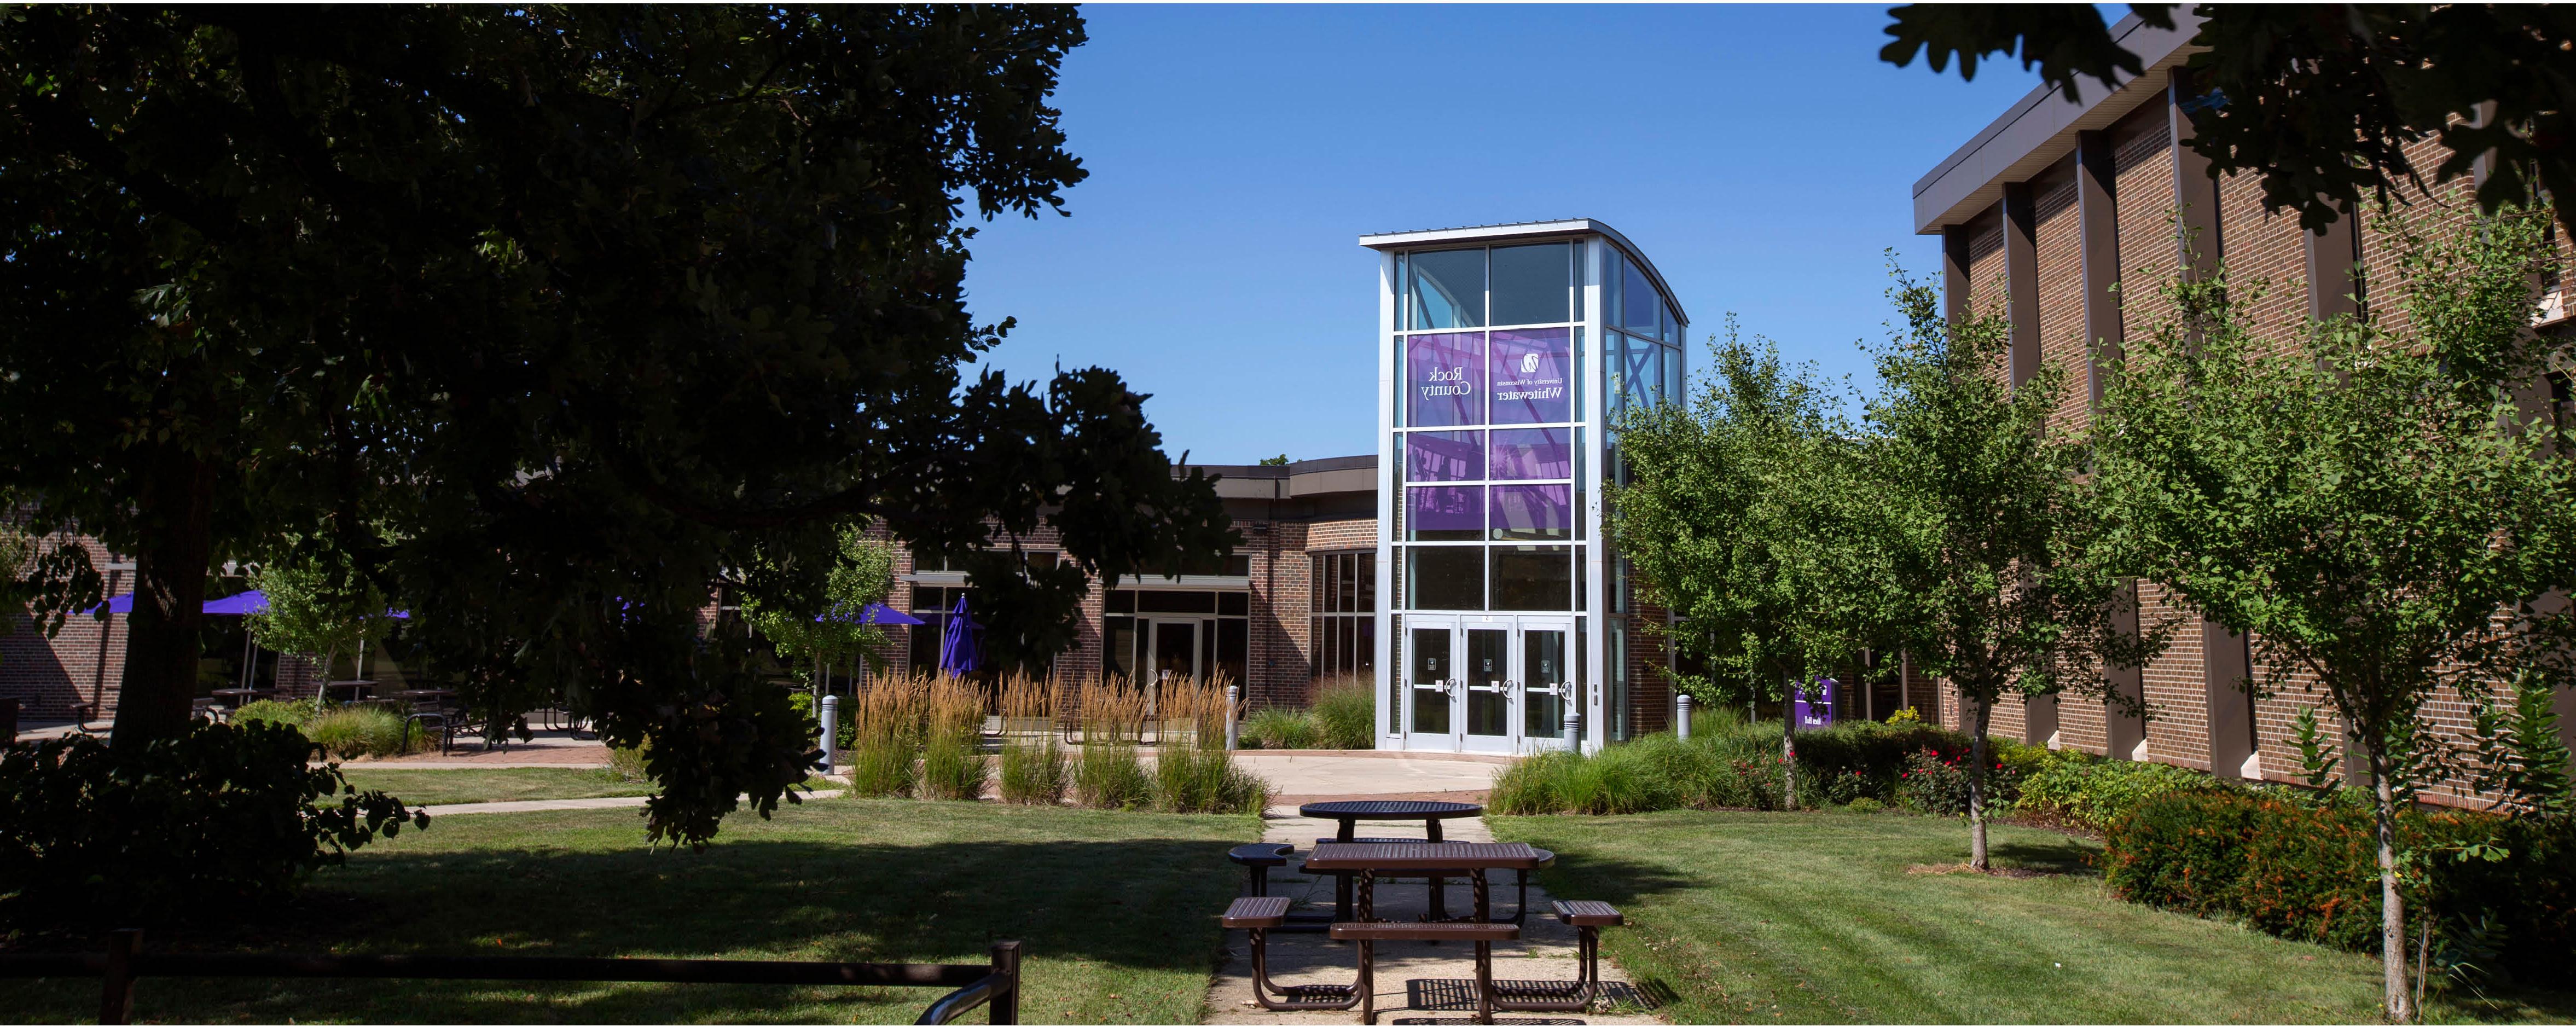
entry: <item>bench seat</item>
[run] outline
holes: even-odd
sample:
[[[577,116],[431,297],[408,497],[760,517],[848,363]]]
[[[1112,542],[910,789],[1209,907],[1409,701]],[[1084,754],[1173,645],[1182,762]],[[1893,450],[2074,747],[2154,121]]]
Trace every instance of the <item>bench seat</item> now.
[[[1249,896],[1235,899],[1220,917],[1221,926],[1230,929],[1266,929],[1278,927],[1284,922],[1289,906],[1289,899],[1283,896]]]

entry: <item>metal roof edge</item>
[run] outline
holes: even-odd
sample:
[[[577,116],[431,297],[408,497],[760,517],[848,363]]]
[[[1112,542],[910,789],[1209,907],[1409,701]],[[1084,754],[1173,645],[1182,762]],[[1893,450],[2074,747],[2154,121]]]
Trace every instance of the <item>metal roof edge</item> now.
[[[1603,222],[1587,218],[1361,235],[1358,241],[1365,248],[1382,250],[1453,243],[1482,242],[1544,236],[1597,234],[1607,238],[1639,263],[1685,326],[1692,322],[1669,283],[1642,250],[1620,232]]]
[[[2102,128],[2130,113],[2155,94],[2162,73],[2199,51],[2190,45],[2202,22],[2193,5],[2176,10],[2174,30],[2153,28],[2133,13],[2112,27],[2114,39],[2140,58],[2143,74],[2122,77],[2117,86],[2105,90],[2098,81],[2087,79],[2077,83],[2082,100],[2046,102],[2060,95],[2056,86],[2037,86],[1915,182],[1912,191],[1916,234],[1935,234],[1944,226],[1962,223],[1982,211],[2000,195],[2001,181],[2025,179],[2073,150],[2069,129]]]

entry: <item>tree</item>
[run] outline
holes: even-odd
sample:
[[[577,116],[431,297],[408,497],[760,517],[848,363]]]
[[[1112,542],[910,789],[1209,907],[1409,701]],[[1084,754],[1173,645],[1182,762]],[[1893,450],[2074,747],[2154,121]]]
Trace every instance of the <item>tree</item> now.
[[[1176,478],[1136,394],[1106,369],[1063,370],[1044,389],[962,369],[1013,325],[975,323],[962,302],[969,202],[983,217],[1061,209],[1061,190],[1084,177],[1046,100],[1083,25],[1071,8],[937,7],[826,8],[520,6],[480,8],[22,8],[0,27],[0,489],[30,497],[33,531],[81,530],[136,558],[137,595],[115,743],[170,736],[185,726],[207,567],[303,533],[410,610],[421,660],[491,707],[547,673],[587,681],[612,743],[654,742],[652,836],[695,843],[746,793],[764,814],[805,771],[810,725],[757,676],[747,638],[699,635],[697,615],[720,586],[800,616],[820,614],[837,524],[862,516],[967,567],[987,618],[1029,625],[993,637],[1061,647],[1088,577],[1222,552],[1234,537],[1204,474]],[[39,610],[53,619],[96,602],[96,568],[50,564]],[[1064,564],[1026,577],[993,546],[1048,525],[1063,539]]]
[[[2422,193],[2427,170],[2440,182],[2470,174],[2480,157],[2492,154],[2491,173],[2477,194],[2485,212],[2535,198],[2535,186],[2554,196],[2576,195],[2576,108],[2576,11],[2552,5],[2494,4],[2230,5],[2204,6],[2187,67],[2206,101],[2190,106],[2194,150],[2210,159],[2211,173],[2256,172],[2269,210],[2297,209],[2304,227],[2320,231],[2371,193],[2384,201],[2403,184]],[[2081,78],[2097,79],[2106,89],[2143,71],[2139,57],[2122,49],[2093,5],[1988,6],[1915,4],[1893,8],[1882,60],[1904,67],[1920,52],[1935,73],[1956,58],[1962,77],[1972,79],[1981,57],[2019,53],[2024,66],[2075,98]],[[2406,155],[2407,144],[2434,137],[2450,154],[2429,170]],[[2172,29],[2176,4],[2130,4],[2130,9],[2151,25]],[[2576,206],[2558,212],[2568,230],[2576,233]]]
[[[334,570],[315,560],[260,566],[250,578],[262,595],[268,609],[244,618],[253,641],[270,650],[302,657],[315,664],[317,672],[328,678],[342,653],[356,658],[360,646],[369,638],[381,638],[392,621],[384,595],[344,567]]]
[[[1795,717],[1787,710],[1791,689],[1814,674],[1857,666],[1863,650],[1888,639],[1887,548],[1873,543],[1861,503],[1868,491],[1856,474],[1861,451],[1820,385],[1803,371],[1784,367],[1773,346],[1744,344],[1731,317],[1725,341],[1712,345],[1713,373],[1690,405],[1665,404],[1633,416],[1621,428],[1619,449],[1631,482],[1611,495],[1622,550],[1647,598],[1672,610],[1681,622],[1665,634],[1676,648],[1705,662],[1708,676],[1679,682],[1704,700],[1782,700],[1789,801],[1795,803]]]
[[[2131,637],[2116,627],[2128,594],[2087,548],[2095,531],[2082,481],[2086,448],[2052,420],[2063,375],[2053,364],[2016,386],[2003,379],[2010,345],[2009,324],[1994,313],[1945,321],[1933,289],[1901,277],[1891,294],[1908,325],[1875,356],[1881,389],[1868,405],[1867,504],[1885,511],[1892,621],[1924,674],[1948,681],[1960,697],[1972,742],[1969,771],[1970,866],[1982,872],[1990,867],[1985,816],[1989,790],[1988,730],[1994,705],[2008,695],[2023,699],[2068,692],[2122,702],[2103,671],[2109,666],[2139,666],[2165,635],[2161,626]]]
[[[861,613],[868,605],[881,602],[891,590],[894,559],[890,548],[858,525],[842,527],[832,564],[824,571],[825,612],[812,617],[771,608],[755,597],[744,601],[744,613],[753,628],[772,645],[779,658],[800,669],[811,666],[815,686],[827,683],[828,668],[864,658],[870,666],[881,665],[882,630],[861,621]]]
[[[2265,695],[2292,684],[2322,693],[2361,751],[2376,816],[2387,1014],[2409,1018],[2396,818],[2434,750],[2419,714],[2427,698],[2446,686],[2475,695],[2490,682],[2542,675],[2554,686],[2568,682],[2568,614],[2543,611],[2542,598],[2576,578],[2576,471],[2563,456],[2570,437],[2552,412],[2519,409],[2515,391],[2535,382],[2565,344],[2533,334],[2531,282],[2546,258],[2545,213],[2511,211],[2430,243],[2394,217],[2386,228],[2398,242],[2402,317],[2372,301],[2357,315],[2294,327],[2282,342],[2249,315],[2265,284],[2225,275],[2163,287],[2171,315],[2132,339],[2110,371],[2097,438],[2105,544],[2124,568],[2164,586],[2183,605],[2253,640],[2261,675],[2248,685]]]

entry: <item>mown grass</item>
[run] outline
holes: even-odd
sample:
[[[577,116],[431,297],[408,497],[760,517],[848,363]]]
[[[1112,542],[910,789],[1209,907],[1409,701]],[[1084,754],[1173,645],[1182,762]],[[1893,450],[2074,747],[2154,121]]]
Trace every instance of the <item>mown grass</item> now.
[[[1612,817],[1492,817],[1495,835],[1554,850],[1561,858],[1543,877],[1552,895],[1610,901],[1627,912],[1629,927],[1604,931],[1604,949],[1680,1022],[2377,1022],[2380,967],[2371,957],[2271,937],[2236,925],[2128,904],[2109,896],[2087,864],[2095,843],[2040,829],[1994,827],[1995,862],[2002,868],[2036,874],[2017,877],[1948,872],[1964,860],[1966,827],[1959,820],[1891,814],[1675,811]],[[2576,996],[2523,992],[2489,1005],[2449,999],[2430,1009],[2435,1020],[2569,1021]]]
[[[534,800],[633,796],[655,794],[657,786],[648,781],[632,781],[611,770],[550,767],[449,769],[372,769],[343,767],[344,777],[360,790],[383,790],[415,806]]]
[[[775,819],[729,817],[718,840],[702,851],[648,849],[635,809],[452,817],[353,854],[345,867],[326,871],[292,904],[250,921],[158,928],[147,934],[148,949],[441,954],[501,954],[982,963],[994,938],[1026,942],[1025,1022],[1196,1022],[1220,940],[1214,918],[1239,883],[1222,854],[1259,831],[1252,818],[837,798],[782,810]],[[137,1021],[248,1022],[911,1022],[941,990],[636,984],[506,984],[464,981],[295,981],[147,979],[137,989]],[[0,981],[0,1005],[9,1021],[75,1021],[96,1016],[96,980]],[[38,938],[35,949],[85,948],[93,938]]]

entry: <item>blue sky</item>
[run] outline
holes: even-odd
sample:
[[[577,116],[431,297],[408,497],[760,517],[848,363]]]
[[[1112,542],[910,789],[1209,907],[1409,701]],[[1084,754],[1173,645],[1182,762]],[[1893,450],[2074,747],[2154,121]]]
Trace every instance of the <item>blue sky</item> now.
[[[1087,6],[1091,42],[1070,55],[1055,103],[1091,178],[1067,193],[1069,216],[982,224],[966,286],[978,319],[1018,318],[1011,338],[984,361],[1018,379],[1045,379],[1057,363],[1114,367],[1142,392],[1171,453],[1198,463],[1248,463],[1283,451],[1297,459],[1374,452],[1375,256],[1354,243],[1362,233],[1573,217],[1599,218],[1623,231],[1662,269],[1692,320],[1694,374],[1726,313],[1831,375],[1868,376],[1855,342],[1884,336],[1887,248],[1919,277],[1937,271],[1937,240],[1911,234],[1911,183],[2036,83],[2015,64],[1982,67],[1977,82],[1879,63],[1885,6],[1315,7]]]

